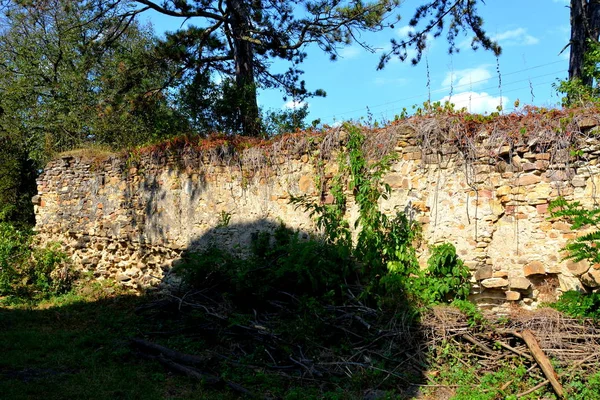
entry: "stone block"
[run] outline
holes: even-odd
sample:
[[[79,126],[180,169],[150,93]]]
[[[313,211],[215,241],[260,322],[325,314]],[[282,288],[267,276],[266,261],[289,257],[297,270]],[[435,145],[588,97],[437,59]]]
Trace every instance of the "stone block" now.
[[[565,275],[560,274],[558,277],[560,289],[562,292],[571,291],[586,292],[586,291],[581,282],[578,278],[574,277],[570,277]]]
[[[299,190],[303,193],[307,193],[306,194],[314,192],[314,182],[313,178],[309,175],[302,175],[299,180],[298,185]]]
[[[590,268],[589,262],[586,260],[582,260],[578,262],[573,262],[572,260],[568,260],[566,264],[567,268],[573,275],[578,276],[579,276],[587,272]]]
[[[507,185],[503,185],[505,186],[500,186],[496,191],[496,196],[499,197],[505,196],[511,193],[511,187]]]
[[[516,301],[520,300],[522,294],[516,291],[507,291],[506,293],[505,291],[507,301]]]
[[[598,124],[593,118],[589,117],[584,118],[578,122],[579,128],[582,130],[588,130],[597,126],[598,126]]]
[[[581,282],[586,286],[592,288],[596,288],[600,287],[600,270],[595,269],[591,268],[591,269],[580,277]]]
[[[131,276],[129,276],[123,273],[120,273],[116,275],[115,279],[119,282],[126,282],[131,280]]]
[[[508,278],[508,272],[506,271],[502,271],[502,270],[500,271],[496,271],[493,273],[493,277],[496,278]]]
[[[553,228],[562,232],[568,232],[572,231],[570,229],[571,225],[567,223],[560,221],[558,221],[553,223]]]
[[[575,187],[585,187],[586,185],[586,179],[582,177],[578,176],[576,176],[572,179],[571,184]]]
[[[509,285],[511,289],[520,290],[527,290],[531,287],[531,283],[527,278],[523,277],[515,277],[509,279]]]
[[[524,175],[520,177],[519,177],[517,181],[517,186],[526,186],[535,184],[539,183],[541,180],[540,176],[534,175]]]
[[[405,178],[405,175],[397,173],[389,173],[384,177],[383,181],[388,184],[393,188],[402,188],[402,183]]]
[[[501,278],[487,278],[489,279],[484,279],[481,283],[482,286],[486,288],[500,288],[508,286],[509,282],[507,279]]]
[[[486,279],[492,278],[493,274],[493,269],[491,265],[486,265],[482,267],[481,267],[475,272],[474,276],[477,281],[480,281]]]
[[[547,261],[545,267],[546,265],[546,272],[549,274],[557,274],[562,273],[562,265],[559,263],[555,261]]]
[[[523,267],[523,271],[526,278],[527,277],[534,275],[542,275],[546,273],[546,271],[544,266],[542,262],[536,260],[527,264]]]

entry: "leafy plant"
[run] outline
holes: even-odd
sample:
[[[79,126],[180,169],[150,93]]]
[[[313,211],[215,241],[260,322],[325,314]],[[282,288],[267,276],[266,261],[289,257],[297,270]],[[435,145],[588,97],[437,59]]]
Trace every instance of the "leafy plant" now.
[[[578,237],[569,243],[561,250],[567,253],[565,259],[571,259],[576,262],[583,260],[587,260],[591,263],[600,263],[600,254],[597,247],[600,246],[600,208],[596,208],[589,210],[583,208],[580,202],[567,202],[564,198],[560,197],[550,203],[549,207],[549,211],[552,218],[564,218],[572,224],[570,229],[575,230],[585,227],[593,227],[595,230],[587,234]]]
[[[586,106],[592,104],[598,104],[600,92],[598,85],[600,78],[600,44],[594,40],[588,39],[586,44],[587,48],[587,52],[584,56],[583,65],[583,74],[590,83],[589,85],[580,77],[568,80],[559,80],[554,86],[555,90],[559,93],[563,94],[562,103],[563,106]]]
[[[463,300],[467,298],[470,292],[469,271],[459,258],[453,245],[445,244],[433,248],[427,271],[420,271],[415,249],[413,244],[420,239],[420,226],[404,213],[398,212],[391,218],[379,210],[379,200],[388,198],[391,193],[391,187],[383,182],[383,177],[395,159],[395,155],[384,156],[380,161],[369,163],[362,148],[366,138],[359,127],[345,123],[344,127],[348,133],[347,154],[341,154],[339,173],[334,179],[331,191],[334,199],[334,204],[316,204],[306,197],[292,198],[292,202],[307,209],[312,217],[316,216],[317,226],[322,229],[327,241],[341,245],[350,252],[361,268],[361,273],[368,281],[368,289],[379,293],[380,301],[396,300],[409,296],[427,305],[459,299]],[[359,210],[358,217],[354,222],[354,227],[358,232],[355,243],[351,241],[350,223],[345,219],[346,197],[342,187],[349,187]],[[343,181],[346,175],[349,182]]]
[[[219,214],[219,221],[217,224],[218,227],[227,227],[229,224],[231,220],[232,214],[229,212],[222,210]]]
[[[458,257],[454,245],[447,243],[437,246],[431,248],[431,255],[428,261],[428,268],[423,277],[423,295],[429,303],[445,303],[454,300],[466,300],[470,293],[470,284],[469,280],[470,274],[469,270]]]
[[[592,293],[586,294],[575,291],[569,291],[562,294],[558,301],[552,304],[551,307],[572,316],[580,318],[590,318],[598,320],[600,319],[600,293]]]
[[[54,294],[64,293],[70,289],[75,275],[68,264],[66,255],[60,251],[57,245],[50,245],[44,248],[34,248],[32,241],[32,233],[27,230],[18,229],[7,223],[0,223],[0,296],[18,296],[24,298],[38,298]]]
[[[338,245],[332,245],[319,238],[301,239],[296,232],[282,225],[272,233],[262,231],[254,236],[251,248],[252,254],[245,258],[214,246],[200,253],[192,253],[185,255],[183,263],[174,268],[174,272],[182,276],[187,284],[197,287],[215,287],[221,289],[247,305],[262,300],[266,295],[280,291],[320,297],[338,289],[353,270],[351,261],[345,249]]]

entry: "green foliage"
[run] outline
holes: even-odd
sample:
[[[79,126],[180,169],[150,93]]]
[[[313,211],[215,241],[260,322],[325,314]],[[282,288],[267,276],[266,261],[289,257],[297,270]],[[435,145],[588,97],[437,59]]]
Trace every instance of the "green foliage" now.
[[[3,2],[0,12],[3,24],[0,33],[0,128],[0,220],[33,223],[33,209],[29,200],[35,193],[35,177],[46,161],[56,153],[93,144],[101,144],[117,148],[139,144],[177,133],[186,127],[184,119],[179,117],[170,105],[169,92],[161,90],[165,82],[172,74],[173,64],[161,62],[150,56],[156,41],[150,29],[137,23],[125,3],[90,0],[45,0],[36,2],[24,1]]]
[[[165,96],[160,90],[169,73],[168,66],[158,65],[148,58],[148,51],[157,43],[150,30],[141,26],[119,5],[109,6],[93,1],[46,0],[33,5],[26,2],[11,3],[4,11],[6,28],[0,34],[0,55],[4,61],[0,67],[0,89],[3,94],[1,102],[2,112],[0,116],[3,132],[28,151],[30,158],[42,162],[55,152],[66,151],[90,142],[107,144],[120,147],[142,143],[153,138],[173,133],[168,131],[177,127],[171,123]]]
[[[600,208],[584,209],[580,202],[569,202],[560,197],[550,203],[549,208],[551,218],[565,218],[571,225],[571,229],[576,230],[584,228],[594,228],[592,232],[579,236],[575,239],[570,241],[561,250],[567,253],[565,259],[571,259],[576,262],[586,260],[592,264],[600,263],[600,254],[598,250],[600,245]],[[585,294],[574,291],[570,291],[562,294],[559,300],[550,306],[575,317],[600,319],[600,293],[593,293]]]
[[[599,92],[597,88],[584,84],[581,79],[577,78],[569,80],[560,80],[558,83],[554,84],[554,88],[558,93],[563,95],[561,101],[563,106],[584,106],[598,102],[598,96]]]
[[[569,291],[562,294],[558,301],[552,304],[551,307],[572,316],[580,318],[591,318],[596,320],[600,320],[600,293],[592,293],[586,294],[575,291]]]
[[[587,84],[579,77],[569,80],[559,80],[554,86],[555,90],[559,93],[563,95],[562,102],[562,106],[586,106],[592,104],[597,104],[600,100],[600,88],[598,84],[600,81],[600,45],[596,40],[588,39],[586,44],[587,50],[584,56],[582,73],[586,79],[591,81],[591,85]]]
[[[457,299],[452,301],[451,305],[457,308],[465,314],[468,320],[469,326],[473,327],[482,325],[485,323],[485,319],[481,311],[475,304],[471,302],[466,300]]]
[[[33,237],[30,231],[18,229],[7,223],[0,223],[0,296],[15,296],[24,299],[38,299],[46,296],[68,292],[74,279],[74,274],[68,266],[66,255],[58,250],[58,246],[52,245],[45,248],[35,248],[32,242]]]
[[[29,158],[26,150],[16,142],[7,137],[3,138],[0,132],[0,222],[10,222],[14,224],[25,225],[32,225],[34,221],[33,216],[33,205],[31,201],[32,196],[36,193],[35,178],[37,175],[35,168],[35,163]]]
[[[446,303],[455,300],[466,300],[470,293],[470,274],[469,270],[457,256],[455,247],[452,244],[446,243],[431,248],[431,255],[428,261],[428,267],[422,278],[424,287],[423,296],[429,303]]]
[[[384,175],[389,169],[396,156],[384,156],[381,160],[369,163],[363,152],[364,136],[359,127],[347,124],[343,126],[348,133],[347,154],[342,154],[340,160],[340,173],[334,179],[331,191],[334,200],[333,204],[315,204],[305,197],[292,198],[292,202],[306,209],[316,219],[317,225],[324,233],[325,239],[330,243],[339,245],[350,253],[361,269],[361,275],[367,279],[369,290],[373,290],[383,302],[396,301],[401,297],[409,297],[426,305],[467,299],[470,291],[469,270],[458,257],[452,244],[444,244],[433,248],[427,271],[421,271],[413,244],[420,239],[420,226],[404,213],[398,212],[392,219],[379,210],[379,200],[388,198],[391,192],[390,186],[382,183]],[[355,243],[351,238],[350,223],[345,219],[346,203],[345,186],[351,191],[360,212],[353,226],[358,232]],[[349,176],[347,183],[342,179],[345,175]]]
[[[248,110],[247,99],[253,96],[256,90],[255,85],[238,86],[233,78],[228,77],[222,78],[217,82],[215,76],[208,69],[200,73],[196,73],[189,77],[183,78],[175,100],[178,109],[190,122],[192,128],[200,134],[215,133],[237,134],[243,132],[243,112]]]
[[[586,260],[592,263],[600,263],[600,254],[598,250],[600,245],[600,208],[596,208],[589,210],[583,208],[580,202],[568,202],[563,198],[558,198],[549,204],[549,211],[552,218],[564,218],[572,224],[571,229],[575,230],[583,228],[595,228],[595,230],[587,234],[578,237],[574,240],[569,242],[562,250],[567,253],[566,258],[576,261]]]
[[[297,107],[285,110],[269,111],[263,113],[262,117],[263,129],[265,136],[270,137],[281,134],[294,132],[298,130],[302,130],[307,128],[307,125],[305,121],[308,115],[308,103],[304,103]],[[313,125],[317,124],[319,121],[314,121]]]
[[[317,228],[323,232],[323,240],[332,245],[338,245],[346,249],[350,254],[352,247],[352,240],[349,222],[345,220],[346,206],[346,198],[344,192],[344,183],[339,175],[333,179],[331,190],[333,200],[332,204],[323,204],[313,203],[307,196],[299,197],[291,197],[291,203],[303,208],[308,211],[311,218],[315,218]]]
[[[577,376],[569,377],[565,386],[566,391],[569,395],[568,398],[572,400],[579,400],[596,399],[600,398],[600,372],[597,372],[589,376]]]
[[[329,244],[321,239],[300,239],[298,234],[282,225],[272,233],[265,232],[257,233],[253,239],[250,257],[242,257],[213,246],[202,252],[188,254],[181,265],[177,266],[173,271],[183,277],[186,283],[196,287],[217,287],[230,295],[246,307],[255,302],[260,302],[266,296],[280,291],[319,297],[328,296],[339,290],[353,269],[351,262],[343,247]]]

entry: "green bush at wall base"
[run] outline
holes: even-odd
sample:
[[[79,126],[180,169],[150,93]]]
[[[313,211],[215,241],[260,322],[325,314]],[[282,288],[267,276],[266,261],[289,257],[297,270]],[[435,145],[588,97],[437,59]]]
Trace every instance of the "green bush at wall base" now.
[[[63,293],[69,290],[74,279],[75,275],[68,264],[66,255],[59,250],[56,244],[41,248],[34,248],[32,241],[33,236],[31,231],[24,229],[19,229],[8,223],[0,223],[0,296],[10,296],[22,298],[38,298],[50,295]]]

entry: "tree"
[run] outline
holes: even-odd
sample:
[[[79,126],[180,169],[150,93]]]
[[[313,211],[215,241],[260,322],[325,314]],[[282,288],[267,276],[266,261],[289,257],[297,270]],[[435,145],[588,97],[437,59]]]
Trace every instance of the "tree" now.
[[[0,105],[4,113],[0,116],[0,131],[2,135],[10,135],[14,138],[27,138],[31,157],[40,161],[58,151],[69,150],[87,143],[100,143],[121,147],[146,141],[152,136],[162,134],[157,114],[163,113],[163,118],[170,112],[165,95],[160,89],[171,72],[166,64],[161,66],[147,53],[155,47],[156,42],[152,32],[135,22],[135,12],[129,12],[117,2],[104,0],[40,0],[33,2],[4,1],[3,29],[0,33]]]
[[[157,90],[171,74],[168,64],[160,65],[147,53],[155,47],[156,42],[151,32],[135,23],[135,14],[113,0],[60,0],[8,1],[1,2],[0,24],[0,164],[0,219],[22,219],[17,211],[31,208],[30,198],[35,193],[35,176],[45,161],[55,153],[94,143],[120,147],[147,141],[154,136],[169,134],[182,128],[178,125],[183,118],[175,118],[163,92]],[[23,198],[27,207],[21,207]]]
[[[592,72],[586,65],[586,55],[589,54],[593,47],[598,45],[598,40],[600,36],[600,0],[570,0],[570,14],[571,36],[568,46],[570,46],[569,71],[569,80],[579,79],[586,86],[591,87],[593,84],[593,76]]]
[[[419,63],[426,48],[428,40],[440,37],[446,30],[446,39],[449,46],[447,51],[451,54],[461,51],[456,45],[456,39],[461,33],[472,32],[471,49],[476,50],[480,48],[491,51],[498,57],[501,53],[501,47],[489,37],[483,27],[483,20],[478,12],[477,6],[480,1],[485,4],[483,0],[433,0],[419,6],[416,10],[408,25],[414,30],[408,34],[408,39],[400,42],[393,39],[391,41],[392,46],[390,51],[382,55],[378,69],[382,69],[393,56],[399,57],[402,62],[408,58],[408,48],[414,48],[417,52],[411,61],[414,66]]]
[[[357,36],[360,31],[378,31],[387,26],[385,19],[398,4],[399,0],[378,0],[366,4],[361,1],[276,1],[255,0],[251,1],[235,0],[212,1],[208,0],[173,0],[160,3],[150,0],[136,0],[147,8],[171,16],[185,18],[196,18],[199,22],[198,26],[190,26],[168,35],[163,47],[164,55],[180,63],[182,75],[185,71],[202,75],[207,71],[217,72],[233,79],[239,100],[235,118],[243,135],[260,136],[259,110],[256,98],[257,87],[282,89],[286,95],[299,101],[310,95],[324,95],[323,91],[309,92],[300,77],[301,72],[298,67],[305,57],[304,46],[313,43],[335,59],[339,45],[357,42],[364,47],[371,48]],[[273,59],[282,59],[290,62],[291,66],[286,72],[278,73],[272,71],[270,65]]]
[[[324,95],[324,91],[309,92],[300,77],[302,72],[298,66],[306,57],[304,50],[307,45],[314,44],[335,59],[340,46],[356,43],[368,50],[375,51],[361,36],[362,31],[379,31],[392,26],[400,19],[393,14],[400,0],[375,0],[368,2],[357,0],[255,0],[251,1],[233,0],[167,0],[160,3],[153,0],[135,0],[144,6],[140,11],[152,9],[166,15],[186,19],[195,18],[200,24],[169,34],[163,46],[164,55],[181,64],[181,75],[187,70],[204,77],[209,70],[230,77],[235,84],[238,102],[235,112],[240,131],[245,135],[260,135],[259,112],[256,99],[257,88],[279,88],[298,102],[311,95]],[[446,29],[445,20],[451,20],[447,25],[447,38],[453,51],[457,50],[454,40],[460,31],[471,30],[476,36],[471,46],[485,48],[500,53],[500,48],[486,34],[476,8],[477,0],[432,0],[418,8],[410,22],[415,27],[425,20],[425,26],[404,42],[392,41],[392,50],[381,58],[380,69],[393,55],[405,60],[407,47],[417,47],[418,55],[414,62],[418,62],[425,47],[427,35],[438,36]],[[291,67],[285,73],[273,73],[270,67],[274,58],[290,61]]]

